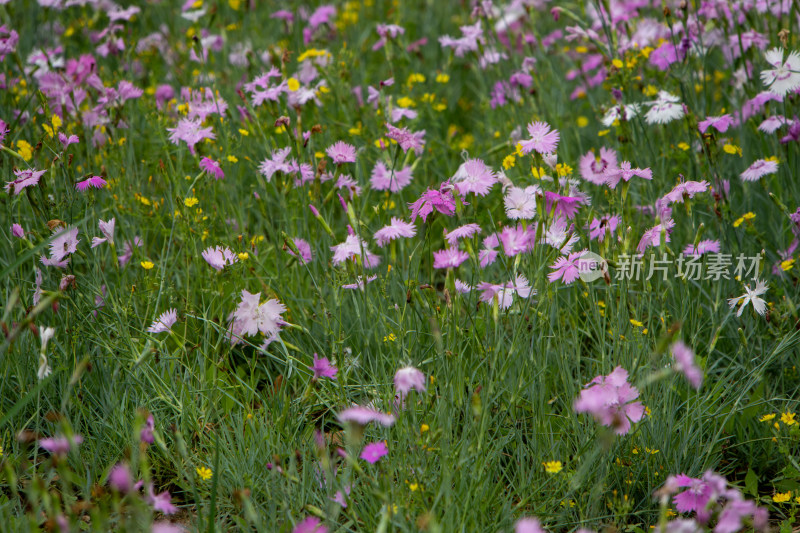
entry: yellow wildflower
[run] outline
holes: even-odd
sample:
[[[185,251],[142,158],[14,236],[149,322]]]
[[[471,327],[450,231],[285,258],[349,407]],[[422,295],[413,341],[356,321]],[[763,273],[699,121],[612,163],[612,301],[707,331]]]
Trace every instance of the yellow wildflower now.
[[[773,420],[776,416],[776,414],[772,413],[770,414],[766,414],[760,417],[759,421],[763,422],[767,422]]]
[[[780,419],[785,425],[790,426],[796,424],[797,424],[796,415],[795,413],[787,412],[781,414],[781,418]]]
[[[206,467],[197,467],[196,471],[200,478],[201,478],[205,481],[209,480],[212,476],[212,470]]]
[[[561,461],[550,461],[542,463],[544,467],[546,472],[550,474],[555,474],[561,471],[563,467]]]
[[[787,491],[789,492],[781,493],[776,493],[773,497],[773,502],[778,503],[784,503],[790,500],[791,498],[791,491]]]
[[[199,201],[196,197],[189,197],[184,200],[184,203],[186,207],[192,207],[200,202]]]
[[[154,267],[154,263],[150,261],[143,261],[139,263],[145,270],[149,270],[153,268]]]

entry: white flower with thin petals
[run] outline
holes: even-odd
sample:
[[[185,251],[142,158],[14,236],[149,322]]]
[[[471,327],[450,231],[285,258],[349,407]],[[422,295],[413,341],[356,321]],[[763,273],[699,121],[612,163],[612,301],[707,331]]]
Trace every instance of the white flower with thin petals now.
[[[536,194],[541,192],[541,188],[537,185],[533,185],[524,188],[513,186],[509,188],[504,199],[504,203],[507,216],[511,219],[532,219],[536,213]]]
[[[737,313],[737,317],[741,316],[745,307],[750,303],[752,304],[753,308],[758,314],[763,316],[765,313],[767,305],[765,300],[759,297],[760,295],[765,294],[768,289],[767,283],[761,280],[756,280],[756,284],[755,289],[750,289],[749,285],[745,285],[745,293],[741,296],[729,299],[728,302],[731,309],[732,309],[739,305],[739,309]]]
[[[112,217],[109,221],[98,220],[98,225],[103,237],[93,237],[91,248],[94,248],[105,242],[110,244],[114,244],[115,218]]]
[[[800,87],[800,54],[796,51],[791,51],[785,61],[783,60],[784,50],[781,48],[773,48],[765,53],[765,58],[767,62],[775,68],[762,71],[760,76],[765,86],[769,88],[770,92],[780,95],[784,95]]]

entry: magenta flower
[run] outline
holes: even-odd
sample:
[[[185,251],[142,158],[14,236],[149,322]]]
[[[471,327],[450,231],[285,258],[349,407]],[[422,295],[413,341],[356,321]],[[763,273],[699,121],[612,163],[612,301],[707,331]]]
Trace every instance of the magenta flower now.
[[[586,197],[578,196],[563,196],[554,192],[546,191],[544,195],[545,199],[547,212],[550,212],[554,203],[555,203],[554,217],[563,216],[569,219],[574,218],[577,213],[580,206],[585,204],[589,201]]]
[[[580,260],[587,251],[585,249],[578,252],[572,253],[567,256],[559,257],[554,264],[549,267],[555,271],[548,274],[548,280],[552,283],[560,279],[564,284],[569,285],[579,278],[583,266]]]
[[[104,187],[108,184],[106,180],[99,176],[92,176],[92,177],[76,183],[76,189],[81,192],[84,191],[90,187],[98,188],[99,189]]]
[[[297,524],[291,533],[328,533],[328,528],[322,524],[319,518],[313,516],[309,516]]]
[[[613,236],[621,221],[621,217],[618,215],[604,215],[599,218],[594,218],[588,227],[590,231],[590,240],[598,239],[598,241],[603,242],[606,236]]]
[[[355,147],[342,141],[338,141],[329,147],[326,151],[327,155],[337,164],[348,163],[354,163],[356,159],[356,151]]]
[[[17,223],[13,223],[10,229],[12,236],[16,237],[17,238],[25,238],[25,232],[21,225]]]
[[[469,254],[461,250],[451,248],[449,249],[445,249],[433,252],[434,259],[434,263],[433,267],[436,269],[456,268],[469,258]]]
[[[685,198],[692,198],[697,194],[707,191],[709,187],[709,183],[705,180],[700,182],[694,181],[688,181],[682,182],[677,185],[668,193],[660,199],[656,201],[656,208],[660,213],[661,209],[660,206],[667,206],[673,203],[683,203]]]
[[[387,137],[396,141],[400,145],[404,152],[406,152],[410,149],[414,150],[415,154],[419,156],[422,153],[425,142],[424,138],[426,131],[422,130],[418,132],[412,132],[405,128],[398,128],[386,122],[387,131],[388,129]]]
[[[698,128],[701,133],[705,133],[709,127],[714,127],[718,132],[722,133],[726,132],[733,123],[733,119],[728,113],[721,116],[709,116],[698,124]]]
[[[675,360],[674,368],[679,372],[681,372],[695,389],[699,389],[702,383],[703,375],[702,371],[695,363],[695,355],[691,348],[681,341],[677,341],[671,345],[670,350]]]
[[[515,227],[505,227],[500,234],[499,240],[502,245],[504,254],[509,257],[513,257],[519,254],[531,251],[535,243],[535,228],[532,227],[527,229],[519,225]]]
[[[335,366],[331,364],[327,357],[319,358],[315,352],[313,358],[313,365],[308,368],[314,373],[314,379],[318,379],[322,377],[328,378],[336,381],[338,370]]]
[[[129,467],[123,463],[118,463],[110,470],[108,477],[108,482],[112,489],[123,494],[126,494],[133,490],[133,479]]]
[[[207,157],[203,157],[201,160],[199,165],[201,169],[207,172],[211,176],[218,180],[225,177],[224,173],[221,167],[218,162],[211,159]]]
[[[575,412],[582,413],[591,413],[598,422],[608,427],[612,427],[618,435],[628,434],[632,423],[636,423],[643,418],[645,409],[642,403],[634,400],[639,396],[638,390],[627,382],[628,372],[618,365],[612,373],[606,376],[596,376],[582,391],[574,403]]]
[[[375,422],[386,427],[391,427],[395,422],[395,418],[393,415],[381,412],[373,408],[360,406],[354,406],[344,410],[337,415],[340,422],[351,422],[359,425],[364,426],[372,422]]]
[[[79,435],[74,435],[71,437],[63,436],[41,439],[38,444],[44,449],[54,455],[65,456],[71,449],[80,445],[83,441],[83,437]]]
[[[375,268],[380,264],[381,258],[368,250],[368,243],[364,240],[355,235],[348,235],[345,241],[337,245],[329,247],[333,253],[332,264],[337,265],[341,264],[349,259],[353,260],[360,258],[365,268]]]
[[[395,391],[402,401],[412,389],[422,393],[426,392],[426,382],[425,375],[419,370],[413,367],[409,366],[400,369],[395,373],[394,380]]]
[[[611,189],[615,189],[618,183],[622,180],[628,182],[632,177],[636,176],[648,180],[652,180],[652,171],[648,168],[644,169],[636,168],[632,168],[632,164],[627,161],[623,161],[619,166],[607,169],[605,174],[606,178],[605,182]]]
[[[776,173],[779,166],[777,161],[772,159],[758,159],[740,174],[741,179],[744,181],[757,181],[763,176]]]
[[[419,215],[426,222],[427,216],[435,210],[447,216],[452,216],[455,212],[455,199],[452,193],[452,187],[448,182],[444,182],[438,190],[429,189],[416,201],[407,205],[412,210],[411,219],[413,223]]]
[[[461,195],[463,196],[471,192],[479,196],[485,196],[490,190],[497,180],[494,171],[489,167],[480,159],[469,159],[460,165],[454,176],[450,180]]]
[[[309,243],[303,239],[299,238],[294,238],[293,243],[297,249],[300,254],[299,260],[305,264],[309,263],[313,258],[311,247]],[[287,248],[286,251],[291,255],[297,257],[295,253],[291,249]]]
[[[541,154],[547,154],[555,151],[559,141],[560,135],[557,130],[552,130],[549,124],[539,121],[528,124],[527,129],[531,138],[527,140],[521,141],[522,152],[527,153],[535,151]]]
[[[685,256],[700,256],[707,253],[719,253],[721,249],[721,244],[719,240],[704,240],[699,242],[696,248],[693,244],[687,245],[683,252]]]
[[[178,145],[180,140],[186,142],[192,154],[195,154],[195,145],[205,139],[215,139],[215,135],[212,127],[202,127],[202,120],[192,120],[185,118],[179,121],[177,127],[173,128],[166,128],[170,133],[169,139],[173,144]]]
[[[383,247],[389,242],[401,237],[406,238],[410,238],[416,235],[416,229],[413,223],[409,223],[397,217],[392,217],[390,224],[376,231],[373,237],[379,247]]]
[[[617,167],[617,153],[612,149],[602,147],[598,156],[591,150],[579,159],[579,170],[583,179],[597,185],[603,185],[607,179],[606,172]]]
[[[73,134],[68,137],[63,133],[59,132],[59,140],[62,144],[62,146],[66,149],[69,145],[79,143],[80,141],[78,136]]]
[[[372,171],[370,181],[372,190],[388,190],[392,192],[398,192],[407,186],[413,180],[412,172],[412,168],[409,166],[397,171],[388,169],[384,163],[379,161],[375,165]]]
[[[227,247],[216,246],[205,249],[201,254],[204,260],[211,266],[218,271],[222,271],[225,267],[238,262],[238,256]]]
[[[177,320],[177,309],[171,309],[159,315],[158,319],[154,320],[151,326],[147,330],[148,332],[153,333],[169,332]]]
[[[41,170],[39,171],[31,169],[27,170],[15,170],[13,172],[17,178],[11,182],[7,182],[5,189],[8,194],[18,195],[24,188],[36,185],[39,183],[41,176],[45,174],[46,170]]]
[[[385,440],[373,443],[367,444],[362,451],[359,457],[373,465],[384,456],[388,454],[388,449]]]
[[[150,444],[154,443],[154,418],[152,414],[148,414],[144,424],[140,431],[140,442]]]

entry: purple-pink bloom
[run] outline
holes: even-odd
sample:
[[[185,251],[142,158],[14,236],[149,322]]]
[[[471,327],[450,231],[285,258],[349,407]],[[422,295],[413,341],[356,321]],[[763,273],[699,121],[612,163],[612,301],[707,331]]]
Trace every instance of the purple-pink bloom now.
[[[382,457],[388,454],[388,449],[385,441],[378,441],[378,442],[367,444],[362,451],[360,455],[360,458],[372,464],[376,463]]]
[[[339,141],[327,148],[326,153],[336,164],[349,163],[354,163],[356,159],[356,151],[355,147],[342,141]]]
[[[448,216],[452,216],[455,212],[455,199],[452,193],[452,185],[448,182],[444,182],[438,190],[427,189],[418,200],[407,205],[412,210],[411,217],[411,222],[414,222],[419,215],[425,222],[428,215],[435,210]]]
[[[177,320],[177,309],[171,309],[161,314],[156,321],[155,319],[147,331],[151,333],[158,333],[171,331],[171,328]]]
[[[471,237],[481,232],[480,225],[473,223],[463,225],[448,232],[446,231],[444,236],[445,238],[451,246],[455,246],[459,239]]]
[[[77,246],[80,241],[77,237],[79,230],[75,227],[72,228],[62,229],[56,232],[50,244],[50,255],[51,259],[60,262],[68,255],[73,253],[77,250]]]
[[[776,173],[778,170],[778,162],[773,159],[758,159],[740,174],[741,179],[744,181],[757,181],[763,176]]]
[[[392,192],[398,192],[408,185],[413,180],[412,169],[409,165],[401,170],[390,170],[384,163],[379,161],[373,168],[370,179],[371,188],[375,190],[388,190]]]
[[[100,189],[107,185],[107,181],[100,176],[92,176],[92,177],[76,183],[76,189],[81,192],[86,190],[87,188],[92,187]]]
[[[409,366],[397,370],[394,377],[395,393],[403,400],[412,389],[422,393],[426,392],[426,382],[425,375],[419,370],[413,367]]]
[[[514,533],[546,533],[542,526],[539,520],[535,518],[520,518],[515,524]]]
[[[692,244],[687,245],[683,252],[686,256],[700,256],[707,253],[719,253],[721,249],[721,244],[719,240],[703,240],[698,243],[696,247]]]
[[[222,271],[225,267],[238,262],[238,256],[227,247],[217,246],[206,248],[201,254],[204,260],[211,266],[218,271]]]
[[[387,131],[387,137],[396,141],[400,145],[404,152],[407,152],[411,148],[418,156],[422,153],[425,142],[424,138],[426,131],[422,130],[417,132],[412,132],[405,128],[398,128],[386,122]]]
[[[487,282],[481,282],[476,288],[481,291],[480,300],[487,303],[492,303],[496,297],[499,308],[504,310],[509,308],[513,302],[513,298],[515,294],[525,299],[529,298],[532,294],[536,294],[536,290],[532,290],[527,279],[521,275],[517,275],[514,281],[510,281],[503,284],[491,284]]]
[[[253,294],[246,290],[242,290],[241,300],[235,311],[229,316],[231,341],[235,345],[244,335],[253,336],[260,332],[270,340],[275,338],[285,323],[281,315],[288,309],[276,299],[269,299],[264,304],[260,303],[261,292]]]
[[[118,492],[125,494],[133,490],[133,479],[129,467],[123,463],[118,463],[110,470],[108,477],[108,482],[112,489],[116,490]]]
[[[580,260],[587,251],[585,249],[565,256],[559,257],[554,264],[549,267],[555,271],[548,274],[548,280],[552,283],[560,279],[564,284],[569,285],[579,278],[582,266]]]
[[[154,492],[152,484],[150,484],[148,488],[148,501],[154,510],[159,511],[166,515],[175,514],[179,509],[171,503],[171,496],[169,492],[165,491],[157,495]]]
[[[80,445],[83,441],[83,437],[79,435],[74,435],[71,437],[61,435],[63,436],[41,439],[38,444],[44,449],[54,455],[63,456],[67,454],[69,450]]]
[[[68,137],[63,133],[59,131],[58,137],[59,135],[59,140],[64,148],[66,148],[72,144],[79,143],[79,137],[73,134]]]
[[[527,130],[531,138],[527,140],[521,141],[521,149],[523,153],[529,153],[535,151],[541,154],[547,154],[555,151],[559,141],[560,135],[557,130],[552,130],[549,124],[537,121],[527,125]]]
[[[107,242],[112,245],[114,242],[115,218],[112,217],[109,221],[98,220],[98,225],[103,237],[93,237],[91,248],[95,248],[101,244]]]
[[[205,139],[215,139],[215,135],[212,127],[202,127],[202,121],[198,119],[193,120],[183,117],[175,128],[166,128],[170,134],[169,139],[173,144],[178,145],[180,140],[186,142],[192,154],[195,154],[195,145]]]
[[[454,175],[450,180],[462,196],[472,192],[479,196],[485,196],[497,180],[494,171],[489,167],[480,159],[469,159],[462,163],[459,167]]]
[[[18,195],[24,188],[38,184],[41,176],[45,174],[46,170],[36,170],[32,169],[24,170],[15,170],[13,172],[17,178],[11,182],[7,182],[5,189],[8,194]]]
[[[292,531],[292,533],[328,533],[328,528],[322,524],[320,519],[313,516],[309,516],[297,524]]]
[[[315,352],[313,358],[313,365],[308,368],[314,373],[314,379],[318,379],[322,377],[328,378],[335,381],[337,378],[338,369],[333,365],[330,362],[327,357],[319,358]]]
[[[380,264],[381,258],[368,250],[368,243],[364,240],[355,235],[351,234],[342,243],[329,247],[333,253],[333,257],[332,261],[334,265],[338,265],[350,259],[354,260],[360,257],[365,268],[375,268]]]
[[[469,258],[469,254],[467,252],[453,248],[449,248],[433,252],[434,259],[434,263],[433,267],[436,269],[456,268]]]
[[[210,175],[217,179],[217,180],[222,179],[225,177],[223,170],[218,162],[207,157],[203,157],[200,162],[199,166]]]
[[[579,163],[580,174],[583,179],[597,185],[603,185],[607,180],[607,172],[617,167],[617,153],[612,149],[601,147],[599,155],[595,155],[594,151],[590,151],[580,158]]]
[[[595,217],[593,219],[588,227],[590,240],[598,239],[598,241],[603,242],[606,236],[613,236],[621,221],[621,217],[618,215],[604,215],[599,218]]]
[[[297,249],[300,254],[299,260],[303,263],[309,263],[313,257],[311,247],[309,243],[305,240],[300,238],[293,238],[293,243]],[[293,251],[287,247],[287,252],[291,255],[297,257]]]
[[[689,382],[695,389],[699,389],[702,383],[703,375],[702,371],[695,363],[695,355],[691,348],[681,341],[677,341],[671,345],[670,350],[675,360],[675,369],[683,374]]]
[[[555,203],[554,217],[563,216],[569,219],[574,218],[578,211],[579,206],[587,203],[587,198],[582,196],[564,196],[554,192],[548,191],[544,193],[547,211],[550,212],[554,203]]]
[[[400,218],[392,217],[390,224],[376,231],[373,237],[379,247],[383,247],[389,242],[401,237],[410,238],[416,235],[416,229],[413,223],[406,222]]]
[[[344,410],[337,415],[340,422],[352,422],[364,426],[371,422],[375,422],[386,427],[391,427],[395,422],[395,418],[393,415],[381,412],[373,408],[360,406],[354,406]]]
[[[154,418],[152,414],[148,414],[144,424],[140,431],[140,441],[143,443],[152,444],[154,441]]]
[[[513,219],[523,219],[528,220],[533,218],[536,213],[536,195],[541,193],[541,188],[537,185],[532,185],[524,188],[513,186],[509,188],[504,198],[504,205],[508,218]]]
[[[613,372],[606,376],[597,376],[582,390],[579,397],[574,401],[574,410],[579,413],[590,413],[600,423],[608,427],[612,427],[618,435],[628,434],[632,423],[636,423],[643,418],[645,409],[642,403],[634,400],[639,397],[639,391],[633,386],[628,383],[628,372],[618,365]]]
[[[274,173],[279,172],[286,174],[290,173],[294,171],[293,161],[287,159],[291,151],[291,147],[286,147],[281,149],[275,150],[272,154],[272,159],[265,159],[259,166],[259,172],[264,175],[268,182],[270,181]]]
[[[633,177],[637,176],[644,179],[652,180],[652,171],[648,168],[644,169],[636,168],[632,168],[632,164],[628,161],[624,161],[619,164],[619,166],[607,169],[605,174],[606,178],[605,182],[611,189],[615,189],[620,180],[627,182]]]
[[[638,253],[643,253],[648,246],[659,247],[661,244],[662,231],[664,234],[664,242],[670,242],[670,235],[675,225],[674,219],[669,218],[645,231],[637,247]]]
[[[704,134],[709,127],[713,127],[718,131],[722,133],[726,132],[733,122],[733,119],[728,113],[721,116],[709,116],[698,124],[699,131]]]
[[[21,225],[17,223],[13,223],[10,229],[11,231],[12,236],[16,237],[17,238],[24,238],[25,236],[25,232]]]

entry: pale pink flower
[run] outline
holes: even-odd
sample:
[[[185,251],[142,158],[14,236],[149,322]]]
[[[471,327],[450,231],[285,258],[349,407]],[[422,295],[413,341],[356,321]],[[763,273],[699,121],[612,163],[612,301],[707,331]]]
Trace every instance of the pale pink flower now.
[[[344,410],[337,415],[340,422],[352,422],[364,426],[371,422],[375,422],[386,427],[391,427],[395,422],[395,418],[393,415],[381,412],[373,408],[360,406],[354,406]]]
[[[416,229],[413,223],[406,222],[400,218],[392,217],[390,224],[376,231],[373,237],[379,247],[383,247],[389,242],[401,237],[410,238],[416,235]]]
[[[709,127],[713,127],[718,131],[722,133],[726,132],[733,123],[733,119],[728,113],[721,116],[709,116],[698,124],[698,128],[701,133],[705,133]]]
[[[740,174],[741,179],[744,181],[756,181],[766,175],[777,173],[779,167],[778,162],[772,159],[758,159]]]
[[[326,151],[327,155],[332,159],[335,164],[354,163],[356,159],[356,151],[355,147],[342,141],[338,141],[329,147]]]
[[[707,253],[719,253],[721,249],[721,244],[719,240],[701,240],[696,247],[692,244],[687,245],[683,252],[686,256],[700,256]]]
[[[586,412],[592,414],[597,421],[605,426],[612,427],[618,435],[628,434],[632,423],[636,423],[643,418],[645,411],[644,405],[640,401],[635,401],[639,395],[638,389],[628,383],[628,372],[618,365],[612,373],[606,376],[597,376],[582,390],[579,397],[574,401],[574,410],[579,413]]]
[[[469,238],[481,232],[481,229],[479,225],[474,223],[470,223],[454,229],[448,232],[446,230],[444,237],[451,246],[456,246],[458,240],[465,238]]]
[[[632,168],[632,164],[627,161],[622,161],[618,167],[608,168],[605,174],[606,178],[605,183],[613,190],[621,180],[628,182],[632,177],[636,176],[648,180],[652,180],[652,171],[648,168],[644,169],[636,168]]]
[[[521,141],[521,148],[523,153],[529,153],[535,151],[541,154],[547,154],[555,151],[559,141],[560,135],[557,130],[551,130],[550,125],[544,122],[533,122],[527,125],[528,132],[531,137],[530,139]]]
[[[109,221],[98,220],[98,225],[103,237],[93,237],[91,248],[95,248],[101,244],[107,242],[112,245],[114,244],[115,218],[112,217]]]
[[[581,265],[579,261],[587,251],[586,249],[558,258],[554,264],[549,267],[555,271],[548,274],[548,280],[552,283],[560,279],[564,284],[569,285],[579,278],[581,271]]]
[[[450,180],[462,196],[472,192],[479,196],[485,196],[497,180],[494,171],[489,167],[480,159],[469,159],[461,164],[455,174]]]
[[[426,382],[425,375],[419,370],[413,367],[409,366],[397,370],[394,377],[394,381],[395,391],[402,401],[412,389],[423,394],[426,390]]]
[[[407,186],[413,180],[412,172],[412,168],[409,166],[397,171],[388,169],[384,163],[379,161],[374,166],[370,177],[371,188],[375,190],[388,190],[392,192],[398,192]]]
[[[374,268],[380,264],[380,257],[372,253],[368,249],[368,243],[364,240],[355,235],[348,235],[345,241],[337,245],[329,247],[333,253],[333,257],[332,261],[334,265],[338,265],[350,259],[360,258],[365,268]]]
[[[590,151],[580,158],[579,163],[580,174],[583,179],[597,185],[601,185],[605,183],[607,179],[606,172],[617,167],[617,153],[612,149],[601,147],[598,155],[595,155],[594,151]]]
[[[677,341],[671,345],[670,350],[675,360],[674,366],[677,371],[682,373],[695,389],[699,389],[702,383],[703,373],[701,369],[696,366],[694,353],[691,348],[681,341]]]
[[[398,142],[405,153],[411,148],[418,156],[422,153],[425,143],[424,137],[426,132],[427,131],[423,130],[416,132],[412,132],[405,128],[397,128],[386,122],[387,131],[387,137]]]
[[[31,169],[27,170],[15,170],[13,172],[17,178],[11,182],[7,182],[5,189],[8,194],[19,195],[24,188],[36,185],[39,183],[41,176],[45,174],[47,170],[35,170]]]
[[[170,309],[159,316],[146,331],[152,333],[158,333],[171,331],[171,328],[177,320],[177,309]]]
[[[456,268],[469,258],[469,254],[464,251],[452,248],[449,248],[433,252],[434,259],[434,263],[433,267],[437,269]]]
[[[251,336],[261,333],[271,339],[275,337],[285,323],[281,315],[288,309],[276,299],[269,299],[264,304],[260,303],[260,293],[251,294],[246,290],[242,290],[241,301],[229,318],[231,339],[235,345],[244,335]]]
[[[238,262],[238,255],[232,251],[227,247],[216,246],[207,248],[201,254],[203,258],[208,264],[218,271],[222,271],[225,267]]]
[[[504,198],[504,205],[508,218],[515,220],[520,219],[530,220],[536,215],[536,200],[537,194],[541,194],[541,188],[537,184],[523,188],[513,186],[508,189]]]

